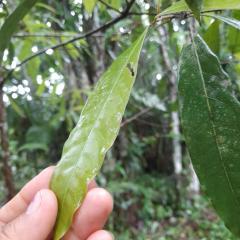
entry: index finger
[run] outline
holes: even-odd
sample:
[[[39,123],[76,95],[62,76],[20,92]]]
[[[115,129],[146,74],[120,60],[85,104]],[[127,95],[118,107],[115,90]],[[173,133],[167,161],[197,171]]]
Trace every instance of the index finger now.
[[[27,207],[35,195],[38,191],[45,188],[49,188],[49,185],[52,174],[54,170],[54,167],[49,167],[47,168],[41,172],[23,187],[22,189],[16,196],[0,209],[0,221],[5,224],[11,221],[26,210]]]
[[[41,172],[23,187],[21,191],[9,202],[0,209],[0,223],[6,224],[7,223],[11,221],[24,212],[27,208],[27,207],[34,197],[36,193],[42,189],[48,189],[51,178],[52,175],[55,167],[53,166],[47,168]],[[96,187],[97,186],[95,181],[94,180],[90,182],[88,186],[88,190],[89,190]]]

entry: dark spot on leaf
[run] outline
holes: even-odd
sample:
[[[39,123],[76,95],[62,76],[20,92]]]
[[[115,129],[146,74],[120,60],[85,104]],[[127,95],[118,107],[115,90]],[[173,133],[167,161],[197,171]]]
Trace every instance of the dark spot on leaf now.
[[[129,70],[133,78],[135,75],[135,73],[133,67],[131,63],[129,63],[128,62],[127,67]]]

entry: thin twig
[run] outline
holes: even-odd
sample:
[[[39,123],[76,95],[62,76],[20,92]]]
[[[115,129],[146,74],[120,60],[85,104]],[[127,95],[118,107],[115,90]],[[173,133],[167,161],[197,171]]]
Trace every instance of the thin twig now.
[[[152,16],[156,16],[157,14],[158,13],[154,13],[142,12],[129,12],[129,15],[133,15],[140,16],[145,15]]]
[[[139,112],[133,116],[131,118],[127,119],[121,123],[121,127],[123,127],[135,120],[141,116],[145,114],[151,110],[151,108],[148,108],[144,109]]]
[[[54,38],[69,37],[74,38],[80,35],[78,34],[62,34],[58,33],[54,34],[49,33],[43,34],[34,34],[24,33],[21,33],[13,35],[14,38],[32,38],[39,37]]]
[[[33,34],[23,33],[19,33],[21,34],[17,34],[13,35],[13,38],[42,38],[40,37],[45,38],[63,38],[61,37],[66,38],[64,37],[69,38],[75,38],[79,36],[79,34],[52,34],[48,33],[44,34]],[[90,37],[104,37],[104,35],[93,35]]]

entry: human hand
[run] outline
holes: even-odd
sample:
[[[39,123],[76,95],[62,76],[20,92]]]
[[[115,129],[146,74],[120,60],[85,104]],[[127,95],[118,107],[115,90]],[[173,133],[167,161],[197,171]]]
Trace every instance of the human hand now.
[[[43,171],[24,186],[22,190],[9,202],[0,209],[0,240],[47,240],[52,239],[52,232],[57,214],[57,201],[55,195],[49,188],[49,184],[54,168],[55,167],[49,167]],[[111,195],[106,190],[97,187],[95,182],[91,182],[88,187],[88,192],[81,207],[77,211],[74,216],[73,222],[71,228],[63,239],[66,240],[113,240],[113,236],[108,231],[101,230],[113,208],[113,201]]]

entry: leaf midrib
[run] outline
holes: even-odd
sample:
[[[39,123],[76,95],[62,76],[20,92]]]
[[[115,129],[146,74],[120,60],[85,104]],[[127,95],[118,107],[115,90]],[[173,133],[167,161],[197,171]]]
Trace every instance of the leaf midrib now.
[[[204,92],[207,105],[209,114],[209,121],[211,122],[214,138],[217,148],[221,164],[228,183],[230,189],[233,195],[235,200],[238,207],[240,206],[240,203],[236,193],[231,183],[230,178],[226,169],[227,169],[224,162],[219,145],[217,138],[216,128],[211,116],[213,116],[211,107],[210,103],[208,99],[208,95],[206,85],[205,83],[201,65],[198,55],[197,49],[194,39],[193,41],[194,53],[197,60],[197,62],[199,69],[201,80]]]
[[[140,41],[142,41],[142,38],[140,38],[140,40],[136,43],[135,47],[134,47],[129,55],[128,59],[127,59],[126,63],[122,69],[119,73],[118,77],[116,79],[115,83],[114,83],[110,92],[104,104],[99,113],[97,118],[94,123],[92,129],[91,129],[89,134],[83,147],[81,152],[84,152],[85,148],[87,145],[88,140],[90,137],[99,119],[102,114],[103,110],[105,107],[109,99],[121,76],[125,67],[127,66],[127,64],[132,56],[132,55],[137,47]],[[61,210],[63,206],[66,198],[65,196],[66,196],[69,190],[69,188],[67,187],[65,192],[63,196],[63,200],[61,202],[61,208],[60,208]],[[74,174],[77,168],[78,170],[78,166],[79,158],[76,163],[75,165],[74,163],[75,168],[74,169]],[[67,183],[67,186],[69,186],[69,184],[71,180],[73,175],[72,174]],[[84,109],[83,110],[84,112]],[[81,157],[80,158],[81,160]]]

